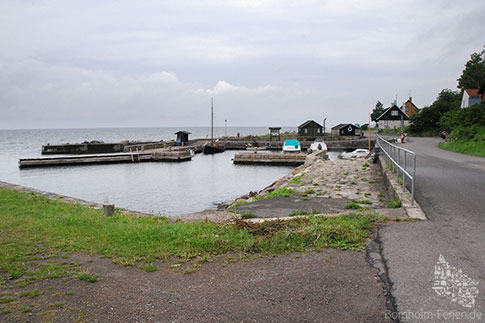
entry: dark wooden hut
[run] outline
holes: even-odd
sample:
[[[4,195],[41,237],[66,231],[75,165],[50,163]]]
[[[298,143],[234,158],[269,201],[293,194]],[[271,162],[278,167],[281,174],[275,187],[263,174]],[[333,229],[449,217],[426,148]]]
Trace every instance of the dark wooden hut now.
[[[186,131],[179,131],[175,133],[177,135],[176,140],[177,145],[180,146],[184,146],[188,144],[189,138],[189,134],[191,134],[190,132]]]
[[[308,137],[315,138],[323,135],[323,126],[313,120],[309,120],[299,126],[298,127],[298,135],[302,137]]]
[[[347,123],[343,123],[336,126],[332,127],[331,132],[333,135],[344,136],[360,136],[361,134],[360,127],[357,126],[353,124]]]

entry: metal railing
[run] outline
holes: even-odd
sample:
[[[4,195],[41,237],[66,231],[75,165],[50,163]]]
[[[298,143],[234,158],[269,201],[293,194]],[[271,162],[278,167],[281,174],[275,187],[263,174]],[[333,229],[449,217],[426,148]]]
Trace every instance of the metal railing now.
[[[415,152],[402,148],[396,145],[392,144],[383,138],[379,135],[377,135],[377,144],[390,163],[391,172],[395,172],[399,185],[402,177],[402,188],[404,192],[406,189],[406,179],[408,179],[410,184],[411,204],[413,207],[414,205],[415,173],[416,169],[416,156]]]

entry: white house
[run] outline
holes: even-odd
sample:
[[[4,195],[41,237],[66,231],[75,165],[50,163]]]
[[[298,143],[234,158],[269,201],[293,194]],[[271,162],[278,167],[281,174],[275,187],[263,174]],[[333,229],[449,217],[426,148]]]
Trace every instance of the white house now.
[[[465,89],[463,93],[462,101],[461,104],[461,108],[465,108],[473,105],[481,103],[484,99],[484,95],[479,93],[480,91],[477,89]]]

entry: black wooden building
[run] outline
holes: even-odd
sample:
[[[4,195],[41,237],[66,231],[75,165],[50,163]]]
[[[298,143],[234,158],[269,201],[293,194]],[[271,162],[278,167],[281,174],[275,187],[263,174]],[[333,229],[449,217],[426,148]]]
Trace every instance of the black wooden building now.
[[[323,127],[318,123],[313,120],[309,120],[299,126],[298,127],[298,136],[315,138],[316,137],[323,136]]]
[[[388,108],[375,120],[378,126],[378,129],[394,128],[398,128],[402,126],[404,127],[410,125],[410,119],[408,115],[401,109],[396,105],[394,104]]]
[[[342,136],[360,136],[361,132],[360,127],[357,126],[353,124],[348,123],[344,123],[336,126],[332,127],[331,132],[333,135]]]
[[[175,133],[177,135],[176,140],[177,145],[180,146],[187,145],[187,144],[189,140],[189,134],[191,134],[190,132],[186,131],[179,131]]]

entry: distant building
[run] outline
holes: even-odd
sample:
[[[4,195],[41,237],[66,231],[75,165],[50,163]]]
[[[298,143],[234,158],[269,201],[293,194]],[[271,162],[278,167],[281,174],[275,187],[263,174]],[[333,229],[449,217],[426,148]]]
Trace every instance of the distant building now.
[[[409,97],[409,98],[404,104],[402,108],[406,115],[411,118],[417,111],[418,109],[416,105],[412,102],[412,97]]]
[[[273,141],[273,138],[277,139],[277,141],[280,141],[280,135],[281,127],[269,127],[270,135],[270,141]]]
[[[191,134],[190,132],[186,131],[179,131],[175,133],[177,135],[176,139],[176,143],[178,146],[182,146],[187,145],[187,144],[189,140],[189,134]]]
[[[377,125],[378,129],[387,129],[400,128],[401,124],[405,127],[409,125],[410,119],[408,115],[404,112],[395,104],[385,110],[376,120]]]
[[[312,120],[309,120],[299,126],[298,127],[298,135],[304,137],[313,137],[313,138],[324,135],[323,134],[323,127],[318,123]]]
[[[482,102],[485,101],[484,89],[483,85],[481,89],[466,89],[464,90],[461,104],[461,108],[465,108]]]
[[[343,123],[338,125],[331,128],[331,132],[333,135],[340,136],[360,136],[361,132],[360,127],[357,126],[353,124],[347,123]]]

